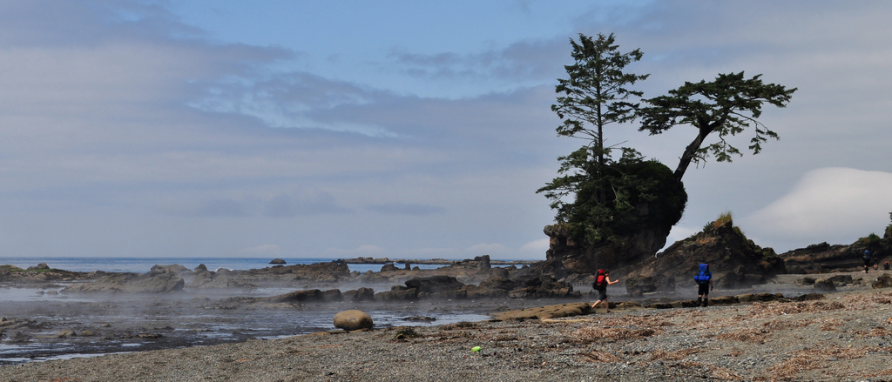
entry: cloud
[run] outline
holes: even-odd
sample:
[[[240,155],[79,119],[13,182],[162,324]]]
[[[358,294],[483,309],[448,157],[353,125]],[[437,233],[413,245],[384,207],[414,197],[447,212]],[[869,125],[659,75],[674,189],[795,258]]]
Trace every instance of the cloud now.
[[[892,172],[868,171],[849,168],[821,168],[806,173],[796,184],[790,192],[774,202],[743,219],[744,228],[753,235],[779,241],[816,238],[825,238],[821,241],[849,243],[862,236],[882,230],[889,221],[889,213],[892,209],[892,200],[888,199],[892,192]]]
[[[389,203],[385,204],[377,204],[366,207],[368,210],[379,213],[412,216],[424,216],[443,213],[445,210],[441,207],[423,204],[403,203]]]

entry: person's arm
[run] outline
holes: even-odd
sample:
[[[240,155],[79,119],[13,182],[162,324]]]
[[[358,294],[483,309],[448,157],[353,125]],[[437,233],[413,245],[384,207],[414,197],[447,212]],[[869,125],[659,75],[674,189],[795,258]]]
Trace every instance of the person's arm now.
[[[615,280],[611,280],[609,276],[608,275],[606,279],[608,284],[608,285],[612,285],[620,282],[620,280],[619,279]]]

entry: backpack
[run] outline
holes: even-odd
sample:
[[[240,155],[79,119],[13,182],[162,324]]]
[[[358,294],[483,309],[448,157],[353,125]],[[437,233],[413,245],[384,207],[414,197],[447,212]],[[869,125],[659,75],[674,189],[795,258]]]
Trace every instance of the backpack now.
[[[705,284],[711,281],[711,275],[708,264],[700,264],[700,270],[698,274],[694,276],[694,280],[699,284]]]
[[[594,289],[601,289],[606,287],[607,285],[607,279],[606,270],[602,269],[599,269],[596,277],[595,280],[592,285]]]

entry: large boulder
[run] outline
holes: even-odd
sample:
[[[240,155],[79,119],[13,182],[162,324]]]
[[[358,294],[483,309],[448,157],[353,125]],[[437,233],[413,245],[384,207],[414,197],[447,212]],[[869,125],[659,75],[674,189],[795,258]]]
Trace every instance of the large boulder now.
[[[363,329],[371,329],[373,326],[373,321],[370,315],[360,310],[348,310],[337,313],[334,317],[333,322],[335,327],[349,331]]]

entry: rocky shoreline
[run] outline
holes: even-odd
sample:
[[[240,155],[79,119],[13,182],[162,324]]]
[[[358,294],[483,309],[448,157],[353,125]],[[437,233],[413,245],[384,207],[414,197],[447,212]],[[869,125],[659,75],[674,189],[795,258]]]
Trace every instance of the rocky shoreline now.
[[[892,376],[892,291],[875,281],[892,278],[887,274],[838,273],[814,275],[821,279],[851,278],[854,282],[833,293],[802,298],[758,298],[702,308],[675,307],[619,306],[608,314],[586,312],[582,301],[578,312],[564,315],[509,317],[505,311],[491,320],[425,327],[398,327],[351,332],[337,330],[273,340],[251,340],[241,343],[117,354],[94,358],[61,360],[0,367],[0,380],[17,381],[195,380],[292,381],[390,380],[395,381],[434,380],[488,380],[511,381],[548,380],[767,380],[889,380]],[[802,275],[784,281],[798,282]]]

